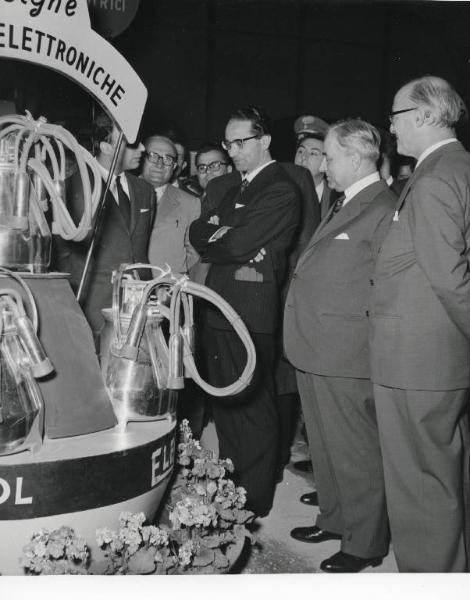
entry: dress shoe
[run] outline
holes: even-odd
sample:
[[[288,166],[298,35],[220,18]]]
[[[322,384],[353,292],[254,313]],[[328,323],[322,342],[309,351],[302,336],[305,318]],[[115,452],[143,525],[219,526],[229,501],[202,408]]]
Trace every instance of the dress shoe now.
[[[320,569],[325,572],[334,574],[343,573],[354,573],[359,572],[370,566],[373,567],[380,565],[383,559],[382,557],[364,558],[359,557],[340,551],[329,558],[324,560],[320,565]]]
[[[312,492],[303,494],[300,498],[300,502],[307,505],[312,506],[318,506],[318,498],[317,493],[318,492],[314,491]]]
[[[298,527],[291,530],[290,535],[295,539],[299,541],[310,543],[318,543],[323,542],[329,540],[341,540],[342,536],[322,529],[316,526],[312,526],[308,527]]]
[[[298,461],[293,463],[293,467],[297,470],[304,472],[313,472],[312,464],[310,460],[301,460],[303,461]]]

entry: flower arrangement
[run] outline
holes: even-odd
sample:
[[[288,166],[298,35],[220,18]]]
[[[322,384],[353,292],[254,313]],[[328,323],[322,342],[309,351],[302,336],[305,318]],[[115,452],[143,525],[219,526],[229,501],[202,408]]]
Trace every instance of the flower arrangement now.
[[[180,426],[180,442],[178,446],[177,460],[180,470],[159,526],[145,524],[146,520],[144,513],[134,514],[126,511],[120,514],[118,532],[104,527],[96,531],[96,540],[102,554],[90,563],[90,552],[84,539],[76,535],[71,527],[62,527],[51,532],[44,530],[34,534],[29,544],[24,548],[21,563],[28,574],[134,574],[219,573],[227,571],[230,565],[229,554],[235,544],[242,544],[247,537],[254,543],[254,538],[246,526],[254,517],[252,512],[244,509],[246,494],[244,488],[235,486],[234,482],[225,475],[234,471],[232,461],[216,459],[212,451],[204,450],[194,438],[188,423],[185,419]]]
[[[23,549],[23,555],[20,563],[28,574],[52,575],[57,574],[86,574],[89,562],[90,554],[84,538],[77,536],[72,528],[64,526],[51,532],[45,529],[33,534],[31,541]]]

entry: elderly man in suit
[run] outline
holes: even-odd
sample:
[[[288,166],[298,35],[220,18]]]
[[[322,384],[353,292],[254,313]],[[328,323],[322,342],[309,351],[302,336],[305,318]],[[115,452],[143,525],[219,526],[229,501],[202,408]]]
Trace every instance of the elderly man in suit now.
[[[214,210],[191,225],[190,238],[203,260],[211,264],[206,284],[229,302],[242,318],[251,334],[257,353],[257,364],[253,380],[245,392],[227,401],[219,399],[213,402],[213,414],[218,437],[221,456],[232,458],[235,469],[235,481],[247,490],[247,506],[259,516],[267,515],[272,505],[276,476],[279,426],[275,400],[274,371],[276,330],[278,326],[280,305],[280,287],[286,272],[286,252],[298,225],[300,206],[297,188],[282,168],[271,159],[269,148],[271,139],[269,122],[263,111],[255,107],[248,107],[233,112],[225,129],[224,146],[243,180],[236,185],[220,187],[231,174],[214,179],[208,186],[208,195],[213,184],[225,192],[214,204]],[[214,385],[226,385],[234,381],[241,373],[246,360],[246,353],[229,324],[218,312],[209,310],[206,318],[209,377]]]
[[[292,529],[291,536],[304,542],[317,543],[332,539],[341,540],[341,551],[321,563],[321,570],[335,573],[354,572],[379,564],[388,551],[389,539],[381,458],[370,377],[368,335],[369,303],[372,273],[382,240],[392,218],[396,197],[381,179],[376,169],[380,140],[379,132],[367,122],[356,119],[339,122],[331,126],[325,140],[324,163],[329,185],[343,193],[321,223],[298,261],[287,296],[284,321],[284,342],[287,357],[297,369],[297,378],[314,470],[320,510],[316,525]]]
[[[81,303],[85,315],[91,327],[97,348],[100,330],[105,322],[101,310],[112,306],[112,272],[122,263],[147,262],[147,248],[152,224],[155,214],[155,196],[151,187],[146,182],[125,171],[138,168],[144,148],[142,144],[129,145],[124,141],[117,159],[114,176],[106,202],[101,225],[85,285]],[[107,178],[120,132],[107,114],[99,112],[93,124],[93,137],[97,159],[104,181]],[[59,270],[71,273],[70,281],[73,291],[77,290],[83,270],[89,243],[89,238],[79,243],[65,241],[58,238],[55,242],[55,265]],[[67,196],[72,216],[77,219],[81,216],[83,204],[83,191],[75,175],[67,185]]]
[[[383,243],[374,278],[372,333],[371,339],[372,375],[384,468],[388,508],[394,549],[400,571],[425,572],[465,572],[468,568],[468,547],[466,537],[469,502],[469,449],[467,411],[470,388],[470,155],[456,139],[454,127],[465,109],[462,99],[444,79],[429,76],[409,82],[395,94],[391,115],[391,132],[397,136],[398,153],[417,158],[417,165],[400,196],[388,234]]]
[[[148,138],[145,142],[145,158],[142,172],[142,176],[155,190],[158,208],[156,217],[151,234],[148,252],[151,264],[164,268],[167,263],[175,273],[187,274],[199,260],[199,256],[189,241],[189,225],[200,216],[200,199],[170,184],[173,173],[177,166],[177,150],[171,139],[157,135]]]

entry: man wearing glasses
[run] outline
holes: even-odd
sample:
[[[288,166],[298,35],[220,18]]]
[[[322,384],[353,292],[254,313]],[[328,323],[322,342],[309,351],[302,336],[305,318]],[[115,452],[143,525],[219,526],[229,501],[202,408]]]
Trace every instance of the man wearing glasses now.
[[[247,506],[259,516],[267,515],[272,505],[276,477],[279,425],[273,374],[276,355],[276,332],[280,319],[280,288],[286,272],[286,253],[298,225],[300,211],[299,192],[282,167],[272,160],[269,149],[271,139],[269,123],[264,113],[256,107],[247,107],[233,112],[225,129],[225,139],[222,144],[240,175],[236,184],[231,174],[216,179],[207,186],[208,201],[215,190],[223,193],[215,199],[213,211],[192,223],[189,237],[203,260],[211,265],[206,284],[231,304],[241,317],[249,330],[256,348],[257,364],[253,380],[246,390],[236,397],[213,401],[213,414],[219,441],[220,455],[234,460],[236,484],[247,490]],[[232,383],[241,373],[246,360],[246,353],[228,322],[216,311],[208,310],[206,318],[205,345],[207,352],[210,383],[220,386]],[[218,184],[228,177],[231,185],[223,187]]]
[[[148,252],[150,263],[164,268],[168,264],[175,273],[187,274],[194,265],[198,262],[199,256],[189,241],[188,233],[190,224],[200,216],[200,199],[170,184],[173,173],[177,165],[177,151],[172,141],[168,138],[161,136],[152,136],[145,141],[145,158],[143,166],[142,177],[154,188],[157,199],[157,213],[150,238],[149,248]]]
[[[398,153],[418,159],[416,168],[401,193],[388,233],[383,242],[376,266],[372,298],[371,369],[384,468],[387,502],[393,545],[399,570],[409,572],[464,572],[468,570],[468,519],[469,497],[469,438],[467,418],[470,380],[470,156],[456,139],[455,126],[466,110],[462,99],[446,81],[437,77],[427,76],[410,82],[396,93],[390,118],[390,130],[397,138]]]
[[[209,142],[202,145],[198,150],[196,154],[195,161],[198,181],[201,188],[205,191],[209,182],[214,179],[231,171],[230,159],[224,150],[217,145]]]

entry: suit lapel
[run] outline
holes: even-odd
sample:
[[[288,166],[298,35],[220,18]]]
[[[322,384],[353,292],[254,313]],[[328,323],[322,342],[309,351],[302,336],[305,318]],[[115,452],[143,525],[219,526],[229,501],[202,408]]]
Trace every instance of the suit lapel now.
[[[169,182],[158,204],[157,214],[158,212],[158,221],[161,222],[165,220],[169,215],[174,215],[177,208],[178,208],[179,204],[177,197],[176,189]]]
[[[397,201],[397,212],[400,212],[410,189],[414,181],[421,173],[421,172],[426,170],[428,166],[442,155],[457,150],[465,150],[460,142],[456,141],[457,142],[451,142],[437,149],[424,159],[414,171],[406,183]]]
[[[140,201],[138,195],[138,191],[135,184],[130,177],[126,177],[128,185],[130,199],[131,213],[131,219],[130,224],[126,224],[130,235],[132,236],[136,226],[138,219],[140,208]]]
[[[304,262],[309,253],[319,241],[326,237],[345,229],[348,224],[360,215],[366,205],[370,204],[373,198],[379,193],[381,189],[387,189],[386,184],[382,181],[378,181],[368,186],[351,199],[339,212],[328,221],[329,218],[334,209],[334,204],[329,210],[326,216],[322,221],[312,237],[308,245],[298,261],[297,268]]]

